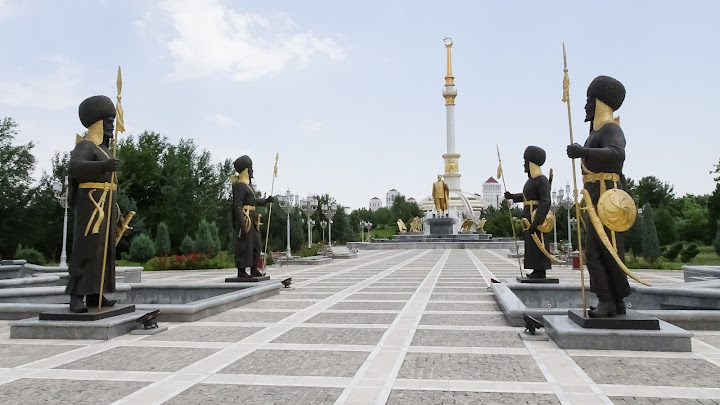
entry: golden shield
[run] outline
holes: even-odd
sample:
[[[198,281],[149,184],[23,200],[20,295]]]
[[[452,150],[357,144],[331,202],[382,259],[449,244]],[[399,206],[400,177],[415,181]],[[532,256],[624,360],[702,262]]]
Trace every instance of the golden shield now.
[[[617,232],[623,232],[628,230],[634,224],[637,213],[637,208],[634,201],[630,195],[623,190],[617,189],[610,189],[601,195],[598,201],[597,206],[598,216],[605,227]]]

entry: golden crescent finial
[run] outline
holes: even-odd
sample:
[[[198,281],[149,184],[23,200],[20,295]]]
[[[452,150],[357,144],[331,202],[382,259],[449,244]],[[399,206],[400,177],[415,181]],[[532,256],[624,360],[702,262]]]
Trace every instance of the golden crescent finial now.
[[[444,36],[443,41],[446,47],[451,47],[453,45],[453,41],[451,37],[445,37]],[[449,44],[448,42],[449,39]]]

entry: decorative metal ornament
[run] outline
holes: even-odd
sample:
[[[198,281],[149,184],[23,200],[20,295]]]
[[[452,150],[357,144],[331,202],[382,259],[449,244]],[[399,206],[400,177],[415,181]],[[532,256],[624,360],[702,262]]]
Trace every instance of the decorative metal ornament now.
[[[624,232],[630,229],[636,220],[637,208],[633,199],[628,193],[620,189],[610,189],[601,195],[597,204],[597,209],[598,215],[603,225],[615,232]]]

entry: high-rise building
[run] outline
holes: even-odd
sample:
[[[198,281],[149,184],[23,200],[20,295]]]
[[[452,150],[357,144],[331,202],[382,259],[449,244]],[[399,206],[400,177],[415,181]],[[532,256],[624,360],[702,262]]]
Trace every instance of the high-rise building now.
[[[382,207],[382,200],[376,197],[373,197],[369,202],[369,210],[371,211],[375,211],[380,208]]]
[[[502,188],[498,181],[491,176],[482,186],[482,193],[487,206],[492,206],[497,209],[499,208],[503,198]]]

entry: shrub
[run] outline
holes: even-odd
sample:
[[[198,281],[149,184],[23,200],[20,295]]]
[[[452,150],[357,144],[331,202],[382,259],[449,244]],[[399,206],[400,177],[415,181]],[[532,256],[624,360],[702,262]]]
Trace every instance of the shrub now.
[[[186,255],[191,253],[195,251],[196,247],[195,243],[192,238],[188,235],[186,235],[182,242],[180,246],[180,251],[181,253]]]
[[[151,258],[144,266],[145,270],[151,271],[174,270],[188,270],[211,269],[219,269],[230,268],[234,266],[233,257],[225,252],[222,252],[212,257],[199,253],[192,253],[185,255],[175,255]]]
[[[720,220],[718,220],[717,223],[717,229],[713,243],[713,246],[717,255],[720,256]]]
[[[46,261],[44,255],[36,249],[30,248],[24,248],[19,244],[15,252],[15,259],[21,260],[19,259],[25,260],[29,263],[40,265],[45,265]]]
[[[199,225],[198,229],[195,236],[195,244],[197,252],[206,254],[212,256],[218,253],[219,246],[216,247],[215,241],[217,237],[214,238],[212,234],[212,227],[206,220],[202,220]],[[217,228],[215,228],[215,233],[217,233]]]
[[[683,248],[683,244],[681,242],[677,242],[679,243],[674,244],[671,248],[666,250],[666,252],[664,252],[663,257],[671,261],[674,261],[680,253]]]
[[[680,257],[682,262],[687,263],[691,261],[699,252],[699,250],[695,244],[690,244],[680,253]]]
[[[214,221],[209,224],[210,234],[212,238],[213,244],[213,249],[214,253],[212,254],[217,254],[221,249],[221,244],[219,236],[218,228],[215,222]]]
[[[301,245],[303,246],[295,253],[299,256],[302,257],[317,256],[318,254],[318,250],[317,245],[316,245],[309,247],[305,244]]]
[[[142,233],[142,234],[136,236],[131,242],[129,251],[130,255],[133,260],[138,262],[143,263],[155,256],[155,247],[153,242],[151,238],[146,234]]]
[[[168,228],[165,222],[161,222],[157,228],[156,235],[154,243],[155,247],[155,254],[158,256],[166,256],[170,253],[171,245],[169,233]]]

